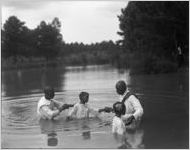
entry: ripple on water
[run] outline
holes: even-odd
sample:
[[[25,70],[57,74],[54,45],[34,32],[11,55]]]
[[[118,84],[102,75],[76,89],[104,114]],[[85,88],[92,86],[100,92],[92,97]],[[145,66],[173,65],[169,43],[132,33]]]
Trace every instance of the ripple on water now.
[[[14,98],[9,98],[3,99],[2,104],[2,128],[2,132],[8,134],[28,134],[43,133],[47,133],[52,131],[53,130],[57,132],[63,131],[66,132],[74,131],[89,130],[93,130],[97,132],[100,128],[111,125],[112,115],[106,114],[102,114],[101,118],[105,121],[98,120],[100,119],[91,118],[87,120],[78,120],[66,121],[65,115],[66,116],[68,112],[68,110],[64,111],[59,119],[59,120],[50,121],[46,120],[41,121],[37,116],[36,111],[37,101],[40,99],[41,95],[37,94],[35,94],[27,96],[27,95],[18,98],[12,97]],[[61,101],[61,99],[66,95],[63,93],[59,92],[59,93],[56,97],[57,99]],[[72,101],[75,102],[77,101]]]

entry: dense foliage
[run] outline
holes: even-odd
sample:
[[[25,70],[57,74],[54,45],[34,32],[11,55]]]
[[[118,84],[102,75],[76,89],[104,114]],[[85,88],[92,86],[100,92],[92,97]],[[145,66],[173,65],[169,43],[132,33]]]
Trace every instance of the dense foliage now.
[[[41,66],[45,63],[46,64],[53,64],[51,63],[70,65],[78,65],[97,64],[101,64],[114,63],[114,57],[119,46],[111,41],[103,41],[100,43],[85,44],[81,43],[72,43],[68,44],[63,41],[61,33],[60,34],[61,23],[58,18],[54,18],[51,23],[46,23],[45,21],[41,21],[39,25],[35,29],[31,30],[26,27],[24,22],[20,21],[16,16],[11,16],[5,23],[1,31],[2,37],[2,63],[3,67],[10,66],[19,66],[23,65],[27,67],[29,65],[30,67],[35,66]]]
[[[120,43],[122,45],[123,51],[122,57],[120,59],[121,63],[126,66],[142,68],[141,69],[148,72],[151,71],[159,72],[165,65],[174,69],[177,67],[175,67],[176,59],[178,54],[177,47],[180,46],[182,50],[183,56],[188,56],[189,34],[189,2],[171,1],[160,1],[158,2],[152,1],[141,2],[133,1],[129,2],[126,8],[121,10],[121,14],[122,15],[118,16],[120,23],[119,27],[121,31],[117,33],[123,37]]]
[[[31,67],[41,66],[44,64],[52,64],[52,63],[68,65],[108,64],[107,63],[116,65],[123,68],[131,68],[131,70],[149,73],[168,72],[177,70],[181,64],[185,62],[188,66],[189,60],[189,1],[142,1],[130,1],[125,9],[121,9],[121,13],[118,17],[120,23],[119,26],[120,30],[118,33],[123,38],[115,43],[112,41],[103,41],[99,43],[86,44],[80,43],[71,43],[69,44],[64,42],[64,35],[60,34],[61,23],[58,18],[54,18],[49,24],[43,21],[34,29],[30,29],[25,26],[25,22],[21,21],[15,16],[10,16],[4,24],[1,30],[2,60],[2,68],[12,66],[21,66],[23,65]],[[179,57],[178,47],[180,47],[182,51],[182,55]],[[181,61],[179,66],[179,60]]]

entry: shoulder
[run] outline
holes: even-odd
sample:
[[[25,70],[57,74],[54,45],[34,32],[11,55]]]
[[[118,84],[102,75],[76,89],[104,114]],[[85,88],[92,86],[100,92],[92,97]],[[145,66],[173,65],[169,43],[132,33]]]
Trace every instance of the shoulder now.
[[[46,100],[45,97],[43,97],[39,100],[38,105],[40,107],[44,105],[50,105],[50,101]]]
[[[39,101],[42,101],[46,99],[44,98],[46,97],[42,96]]]
[[[136,94],[132,93],[131,92],[128,99],[132,101],[136,101],[137,100],[138,102],[138,96],[137,98]]]
[[[44,96],[40,98],[38,102],[38,104],[44,103],[45,101],[45,97]]]
[[[80,107],[80,103],[76,103],[74,106],[76,109],[76,107]]]

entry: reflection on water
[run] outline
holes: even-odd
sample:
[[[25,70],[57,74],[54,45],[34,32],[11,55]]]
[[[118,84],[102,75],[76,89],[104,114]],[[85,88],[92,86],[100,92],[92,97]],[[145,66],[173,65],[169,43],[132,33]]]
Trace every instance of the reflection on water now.
[[[90,148],[171,148],[188,148],[189,138],[189,93],[189,77],[188,72],[183,72],[155,75],[136,75],[130,76],[129,71],[123,70],[121,71],[109,66],[85,66],[87,67],[50,68],[12,71],[6,71],[2,72],[2,135],[2,148]],[[120,79],[125,80],[137,94],[144,108],[144,114],[140,128],[134,132],[127,132],[125,136],[121,140],[114,138],[111,132],[111,123],[113,114],[101,113],[102,121],[92,118],[88,120],[78,120],[66,121],[66,117],[68,110],[62,112],[59,120],[50,121],[46,120],[44,121],[38,120],[36,113],[37,102],[43,94],[42,91],[44,85],[52,85],[55,89],[55,99],[65,103],[74,103],[78,102],[78,94],[83,90],[90,93],[89,105],[96,109],[106,106],[112,106],[113,103],[119,99],[115,91],[115,83]]]
[[[48,68],[44,69],[37,69],[25,70],[21,70],[7,71],[2,73],[2,92],[3,96],[17,96],[26,94],[30,93],[41,93],[44,86],[45,87],[46,85],[50,85],[56,88],[57,86],[58,88],[63,87],[64,89],[64,79],[65,69],[63,68],[58,69],[54,68]]]
[[[124,134],[125,135],[121,137],[118,135],[114,135],[115,140],[121,144],[117,147],[120,149],[142,149],[146,148],[143,142],[144,132],[144,130],[140,129],[136,129],[138,130],[132,131],[134,132],[128,131]]]
[[[58,142],[58,140],[56,130],[56,123],[54,121],[41,119],[40,118],[39,123],[41,131],[42,134],[46,134],[47,136],[47,145],[50,146],[57,146]]]
[[[47,134],[48,138],[48,140],[47,145],[50,146],[57,146],[58,142],[57,135],[55,132],[54,132]]]
[[[82,135],[84,140],[90,139],[91,135],[90,136],[90,131],[86,131],[82,132]]]

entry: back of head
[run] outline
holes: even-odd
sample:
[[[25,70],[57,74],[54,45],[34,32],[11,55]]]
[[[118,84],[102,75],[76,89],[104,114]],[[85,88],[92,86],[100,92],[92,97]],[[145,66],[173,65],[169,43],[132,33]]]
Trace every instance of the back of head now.
[[[52,87],[48,86],[44,88],[44,90],[45,98],[49,100],[53,98],[54,98],[54,89]]]
[[[125,114],[126,110],[125,104],[121,102],[117,102],[113,104],[113,111],[115,112],[116,116],[120,117],[120,116]]]
[[[79,98],[82,104],[83,103],[84,104],[88,102],[89,95],[90,94],[86,92],[82,92],[79,94]]]
[[[125,82],[126,81],[121,80],[117,82],[116,85],[116,90],[118,94],[123,95],[125,92],[127,88],[127,86]]]

